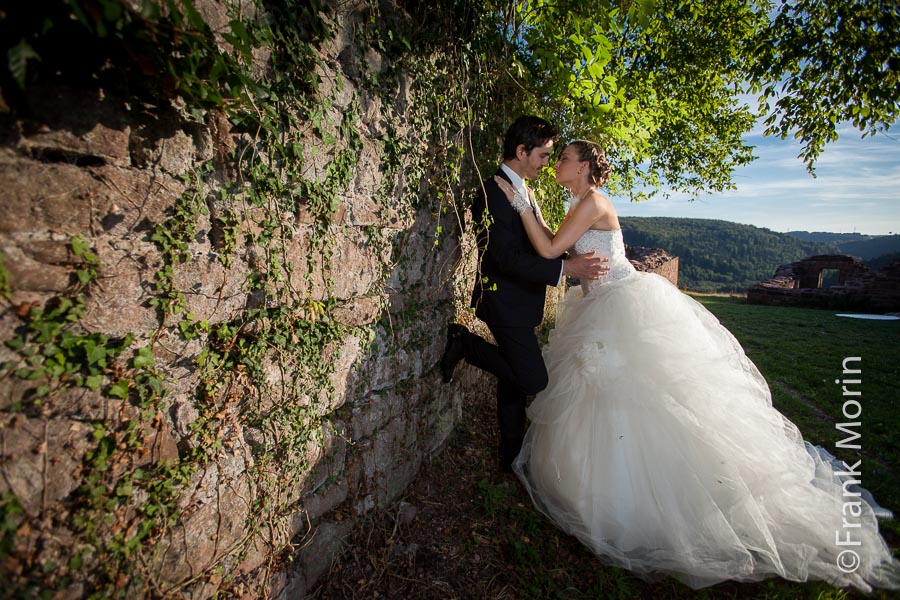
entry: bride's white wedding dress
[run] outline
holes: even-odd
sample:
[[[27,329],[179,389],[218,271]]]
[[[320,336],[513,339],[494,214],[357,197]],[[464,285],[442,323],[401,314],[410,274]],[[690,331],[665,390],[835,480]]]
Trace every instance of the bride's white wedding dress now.
[[[871,509],[856,496],[845,496],[832,468],[808,452],[799,430],[773,407],[767,383],[731,334],[707,310],[660,276],[636,271],[626,258],[621,231],[589,231],[575,244],[578,254],[593,250],[610,259],[611,272],[602,279],[567,292],[544,354],[551,383],[527,409],[531,423],[514,468],[538,507],[565,531],[577,537],[607,562],[648,577],[656,573],[670,574],[696,589],[725,580],[757,580],[776,575],[791,580],[822,579],[839,586],[896,587],[898,567],[881,537]],[[854,551],[861,563],[851,571],[853,557],[841,551]],[[837,545],[848,538],[860,545]]]

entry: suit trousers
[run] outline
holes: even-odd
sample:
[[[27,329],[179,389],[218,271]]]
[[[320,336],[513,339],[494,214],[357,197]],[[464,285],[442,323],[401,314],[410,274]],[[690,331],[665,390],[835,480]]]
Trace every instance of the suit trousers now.
[[[528,396],[536,394],[548,386],[548,376],[534,327],[514,327],[487,324],[497,344],[491,344],[479,336],[467,332],[462,339],[466,362],[497,377],[496,397],[497,403],[497,416],[500,434],[499,453],[500,466],[507,469],[520,451],[526,427],[526,401]]]

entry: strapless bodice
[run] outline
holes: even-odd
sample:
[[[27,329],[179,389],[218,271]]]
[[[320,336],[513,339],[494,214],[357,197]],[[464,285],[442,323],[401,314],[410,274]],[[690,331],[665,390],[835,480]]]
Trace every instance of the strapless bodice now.
[[[608,258],[609,273],[599,280],[581,282],[586,295],[596,287],[624,279],[633,275],[637,271],[626,257],[622,231],[618,230],[587,230],[574,246],[576,253],[581,254],[593,251],[596,255]]]

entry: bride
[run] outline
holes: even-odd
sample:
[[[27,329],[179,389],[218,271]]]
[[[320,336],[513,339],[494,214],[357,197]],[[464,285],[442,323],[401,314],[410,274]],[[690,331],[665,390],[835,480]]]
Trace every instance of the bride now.
[[[727,580],[753,581],[776,575],[796,582],[815,578],[868,591],[874,586],[898,588],[898,564],[880,535],[871,506],[846,493],[832,467],[808,452],[798,429],[773,407],[767,383],[732,335],[706,309],[658,275],[636,271],[627,259],[616,213],[609,200],[598,192],[611,170],[599,145],[578,140],[565,147],[556,165],[556,181],[570,190],[575,200],[555,236],[539,223],[527,202],[503,179],[495,178],[520,216],[533,246],[543,257],[556,257],[573,247],[577,254],[593,251],[609,258],[610,274],[568,291],[544,352],[550,383],[528,408],[530,423],[522,450],[512,466],[538,507],[562,529],[578,538],[607,562],[647,578],[656,573],[670,574],[696,589]]]

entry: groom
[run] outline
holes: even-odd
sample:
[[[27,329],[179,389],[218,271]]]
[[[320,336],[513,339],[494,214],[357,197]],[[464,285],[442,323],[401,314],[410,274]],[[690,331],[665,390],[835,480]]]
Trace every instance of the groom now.
[[[473,291],[471,304],[477,317],[487,325],[497,344],[491,344],[459,324],[449,323],[445,351],[440,364],[444,382],[450,382],[456,365],[461,360],[497,376],[497,415],[500,429],[499,466],[502,471],[511,472],[511,466],[521,447],[526,427],[526,398],[544,389],[548,383],[548,377],[534,329],[542,321],[546,286],[556,286],[567,276],[583,279],[598,279],[609,270],[602,264],[608,260],[591,254],[554,259],[541,258],[530,243],[521,220],[493,178],[484,181],[484,193],[474,201],[472,212],[479,252],[479,272]],[[496,174],[505,179],[529,198],[536,213],[540,214],[525,181],[537,177],[542,168],[548,166],[553,145],[559,136],[549,122],[534,116],[521,116],[506,131],[503,152],[503,163]],[[485,227],[486,211],[491,216]]]

